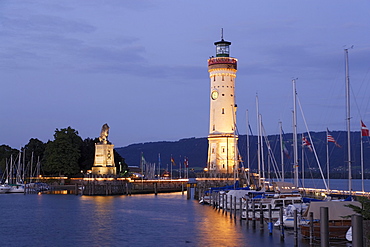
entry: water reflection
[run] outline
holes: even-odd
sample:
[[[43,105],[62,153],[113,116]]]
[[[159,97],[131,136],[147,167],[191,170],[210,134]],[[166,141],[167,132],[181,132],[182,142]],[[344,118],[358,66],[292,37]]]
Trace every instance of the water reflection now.
[[[210,208],[212,207],[204,208],[197,206],[199,207],[195,207],[196,212],[200,217],[200,221],[196,225],[197,239],[199,246],[203,245],[208,246],[249,246],[244,240],[244,236],[241,234],[240,229],[237,229],[236,221],[227,216],[224,217],[220,215],[220,213],[216,211]]]
[[[293,239],[287,237],[283,244],[279,240],[279,232],[274,232],[274,236],[269,236],[267,228],[261,232],[258,225],[254,228],[244,222],[236,221],[209,206],[200,205],[197,201],[187,200],[185,196],[180,193],[173,194],[118,196],[86,196],[64,195],[1,195],[2,209],[3,215],[2,219],[4,223],[11,222],[11,224],[0,224],[0,230],[3,243],[9,243],[5,246],[123,246],[174,246],[178,247],[217,246],[293,246]]]
[[[85,226],[85,233],[89,236],[92,243],[105,243],[109,242],[113,238],[114,230],[113,226],[114,224],[115,213],[114,204],[115,197],[101,196],[81,196],[80,202],[79,204],[81,213],[82,211],[85,218],[89,219],[87,224],[89,224]]]

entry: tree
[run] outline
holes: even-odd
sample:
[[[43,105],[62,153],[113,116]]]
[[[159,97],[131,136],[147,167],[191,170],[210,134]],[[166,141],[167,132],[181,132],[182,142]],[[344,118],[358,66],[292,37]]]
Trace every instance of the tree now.
[[[40,161],[42,159],[45,151],[45,146],[46,144],[36,138],[31,138],[28,143],[28,144],[25,145],[24,149],[26,156],[26,163],[30,163],[29,162],[35,164],[35,160],[36,162],[39,156]],[[31,162],[31,159],[33,155],[34,160]]]
[[[54,141],[49,141],[46,145],[43,162],[44,170],[50,174],[57,174],[72,175],[76,174],[80,171],[78,162],[81,156],[80,153],[80,148],[83,142],[77,131],[73,129],[69,126],[70,127],[59,130],[57,128],[54,135]]]
[[[19,150],[11,148],[10,146],[6,145],[1,145],[0,148],[0,168],[1,172],[5,171],[7,161],[8,162],[10,162],[11,161],[9,160],[12,154],[15,159],[16,155],[18,155],[19,151]]]
[[[128,165],[126,163],[124,158],[114,149],[114,158],[115,164],[117,171],[117,175],[118,173],[122,175],[128,174],[127,173],[128,169]]]
[[[81,153],[81,156],[79,160],[79,164],[80,170],[86,170],[84,171],[91,169],[94,163],[95,151],[95,144],[100,141],[99,140],[98,138],[93,139],[91,138],[86,138],[83,142],[80,149]]]

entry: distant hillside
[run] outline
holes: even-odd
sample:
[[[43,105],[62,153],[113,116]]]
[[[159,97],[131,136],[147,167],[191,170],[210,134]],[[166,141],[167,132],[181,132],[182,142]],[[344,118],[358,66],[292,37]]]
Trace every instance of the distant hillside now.
[[[164,141],[135,144],[115,149],[121,156],[125,158],[126,163],[131,166],[139,166],[142,152],[147,162],[158,164],[158,154],[160,154],[161,166],[163,168],[170,164],[171,154],[177,165],[181,161],[182,164],[185,156],[189,159],[189,167],[193,167],[201,168],[206,167],[208,144],[207,138],[188,138],[173,142]],[[347,169],[347,133],[344,131],[334,131],[330,133],[342,147],[336,147],[333,143],[329,143],[330,163],[330,169],[333,176],[346,178],[348,172]],[[326,173],[326,132],[311,132],[313,143],[315,148],[324,173]],[[353,177],[360,177],[360,132],[353,132],[351,136]],[[308,173],[318,173],[318,167],[314,153],[305,148],[304,158],[305,171]],[[285,170],[290,173],[293,167],[292,162],[293,151],[292,142],[292,133],[284,134],[283,139],[289,152],[289,158],[284,155]],[[270,135],[268,138],[274,158],[280,168],[281,161],[279,135]],[[257,169],[257,136],[250,136],[250,162],[252,171]],[[369,138],[364,143],[364,148],[365,172],[370,172],[370,151]],[[241,135],[238,142],[240,153],[246,167],[246,135]],[[302,150],[302,136],[299,134],[299,157],[301,166]],[[266,144],[264,146],[265,164],[268,164]],[[308,139],[308,134],[303,135]]]

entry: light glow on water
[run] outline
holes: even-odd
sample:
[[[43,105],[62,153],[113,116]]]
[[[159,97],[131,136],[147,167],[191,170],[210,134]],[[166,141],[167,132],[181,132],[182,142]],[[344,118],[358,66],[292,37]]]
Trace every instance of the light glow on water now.
[[[274,234],[270,236],[266,225],[264,230],[260,230],[258,223],[256,228],[234,219],[209,206],[203,205],[194,200],[187,200],[185,195],[181,193],[176,193],[153,195],[111,196],[87,196],[43,194],[39,195],[8,194],[0,195],[2,210],[2,220],[0,226],[0,231],[2,235],[1,242],[13,247],[26,246],[128,246],[241,246],[294,246],[294,239],[291,235],[286,237],[285,241],[281,243],[278,229],[274,229]],[[306,246],[303,242],[300,246]]]

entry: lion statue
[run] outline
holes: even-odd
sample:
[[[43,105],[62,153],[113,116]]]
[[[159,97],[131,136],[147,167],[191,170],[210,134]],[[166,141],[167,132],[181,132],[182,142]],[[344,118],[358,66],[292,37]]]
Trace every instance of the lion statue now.
[[[103,125],[101,131],[99,139],[100,143],[107,144],[109,143],[108,139],[109,131],[109,127],[107,123]]]

